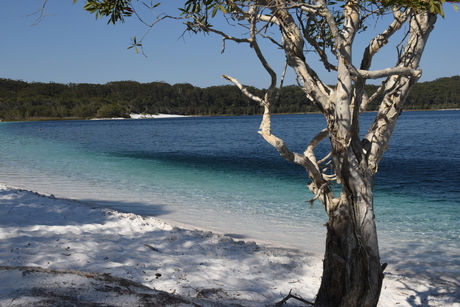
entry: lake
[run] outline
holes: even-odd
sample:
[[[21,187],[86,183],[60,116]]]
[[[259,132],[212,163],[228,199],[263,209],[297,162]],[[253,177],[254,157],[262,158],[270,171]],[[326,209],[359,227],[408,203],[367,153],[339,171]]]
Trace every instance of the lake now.
[[[287,162],[257,134],[261,116],[242,116],[238,117],[202,117],[131,120],[17,122],[0,123],[0,182],[13,186],[75,199],[121,211],[154,216],[172,222],[224,233],[246,240],[259,240],[270,244],[283,245],[319,253],[323,252],[327,217],[321,204],[317,201],[312,208],[306,201],[313,197],[306,187],[309,181],[305,171],[300,167]],[[413,267],[426,266],[427,271],[459,272],[460,265],[460,111],[427,111],[423,112],[403,112],[389,148],[380,164],[375,187],[375,210],[383,261],[396,263],[394,268],[410,272]],[[284,139],[293,151],[302,152],[312,136],[325,126],[322,115],[315,114],[297,115],[274,115],[271,122],[274,134]],[[365,113],[362,120],[363,126],[371,122],[376,113]],[[318,151],[327,154],[327,141],[319,146]]]

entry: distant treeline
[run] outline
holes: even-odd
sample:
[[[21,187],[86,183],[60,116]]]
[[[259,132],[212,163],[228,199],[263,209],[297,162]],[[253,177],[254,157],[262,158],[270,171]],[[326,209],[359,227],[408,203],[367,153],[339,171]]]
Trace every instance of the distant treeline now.
[[[129,117],[129,113],[159,114],[157,113],[191,115],[246,115],[261,114],[262,110],[259,105],[243,95],[237,87],[232,85],[215,86],[204,88],[199,88],[187,83],[170,85],[164,82],[141,83],[133,81],[121,81],[102,84],[73,83],[67,84],[33,82],[29,83],[24,81],[0,78],[0,120],[17,120],[39,118],[86,118]],[[437,109],[460,108],[460,75],[448,78],[441,78],[434,81],[419,83],[413,89],[406,103],[406,109]],[[273,108],[274,113],[304,113],[313,112],[317,110],[298,86],[286,86],[281,89],[279,102]],[[366,89],[369,94],[374,93],[378,86],[369,84]],[[263,91],[249,86],[249,91],[260,96]],[[370,106],[369,110],[374,110],[378,107],[379,98]]]

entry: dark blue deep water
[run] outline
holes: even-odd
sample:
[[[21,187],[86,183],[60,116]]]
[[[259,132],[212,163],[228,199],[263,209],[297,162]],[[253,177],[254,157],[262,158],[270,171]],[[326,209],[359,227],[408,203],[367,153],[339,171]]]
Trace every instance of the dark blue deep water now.
[[[318,202],[311,209],[306,202],[311,196],[307,188],[308,179],[302,168],[284,161],[257,133],[261,116],[209,117],[129,120],[31,122],[0,123],[0,182],[10,185],[64,197],[75,198],[124,211],[128,211],[231,234],[236,237],[258,239],[321,251],[324,239],[326,215]],[[390,146],[380,165],[375,188],[375,206],[383,258],[400,257],[407,258],[406,269],[413,263],[424,263],[441,268],[446,261],[451,267],[460,268],[460,111],[428,111],[424,112],[406,112],[402,114]],[[318,114],[274,116],[272,120],[274,134],[284,139],[292,150],[302,152],[312,136],[325,126],[323,117]],[[366,113],[362,121],[364,127],[372,121],[374,113]],[[327,141],[317,151],[326,153]]]

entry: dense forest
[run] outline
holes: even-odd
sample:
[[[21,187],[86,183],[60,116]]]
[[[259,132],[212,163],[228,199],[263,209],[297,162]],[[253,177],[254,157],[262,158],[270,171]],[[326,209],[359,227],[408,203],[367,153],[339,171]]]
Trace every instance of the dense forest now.
[[[215,86],[204,88],[199,88],[187,83],[170,85],[164,82],[141,83],[133,81],[125,81],[111,82],[104,84],[66,84],[33,82],[29,83],[24,81],[0,78],[0,120],[84,118],[94,118],[129,117],[129,113],[148,114],[214,115],[246,115],[261,114],[262,109],[254,102],[244,96],[236,86],[230,85]],[[406,109],[412,110],[460,108],[460,76],[441,78],[434,81],[419,83],[414,87],[406,103]],[[298,86],[285,86],[279,92],[279,102],[274,107],[274,113],[301,113],[316,112],[315,108]],[[377,86],[370,84],[367,88],[369,95],[377,90]],[[378,103],[378,99],[367,108],[374,111]],[[248,88],[255,94],[260,94],[261,90],[254,88]]]

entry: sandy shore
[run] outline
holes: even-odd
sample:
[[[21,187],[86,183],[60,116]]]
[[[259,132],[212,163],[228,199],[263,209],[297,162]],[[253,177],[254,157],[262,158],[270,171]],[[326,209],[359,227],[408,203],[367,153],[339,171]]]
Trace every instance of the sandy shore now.
[[[161,306],[238,306],[272,306],[290,292],[308,300],[313,300],[320,283],[322,268],[321,256],[313,253],[280,247],[270,247],[253,242],[238,241],[218,234],[199,230],[179,228],[158,219],[93,207],[79,201],[60,199],[24,190],[15,189],[0,183],[0,306],[28,306],[52,297],[57,301],[71,300],[79,304],[100,303],[116,306],[132,306],[133,302]],[[447,280],[437,283],[423,279],[400,276],[388,269],[383,288],[379,306],[460,306],[460,288],[457,280]],[[290,300],[286,306],[303,306],[300,302]]]
[[[131,119],[142,119],[157,118],[161,119],[162,118],[171,118],[186,117],[190,117],[188,116],[173,114],[137,114],[131,113],[130,116]]]

